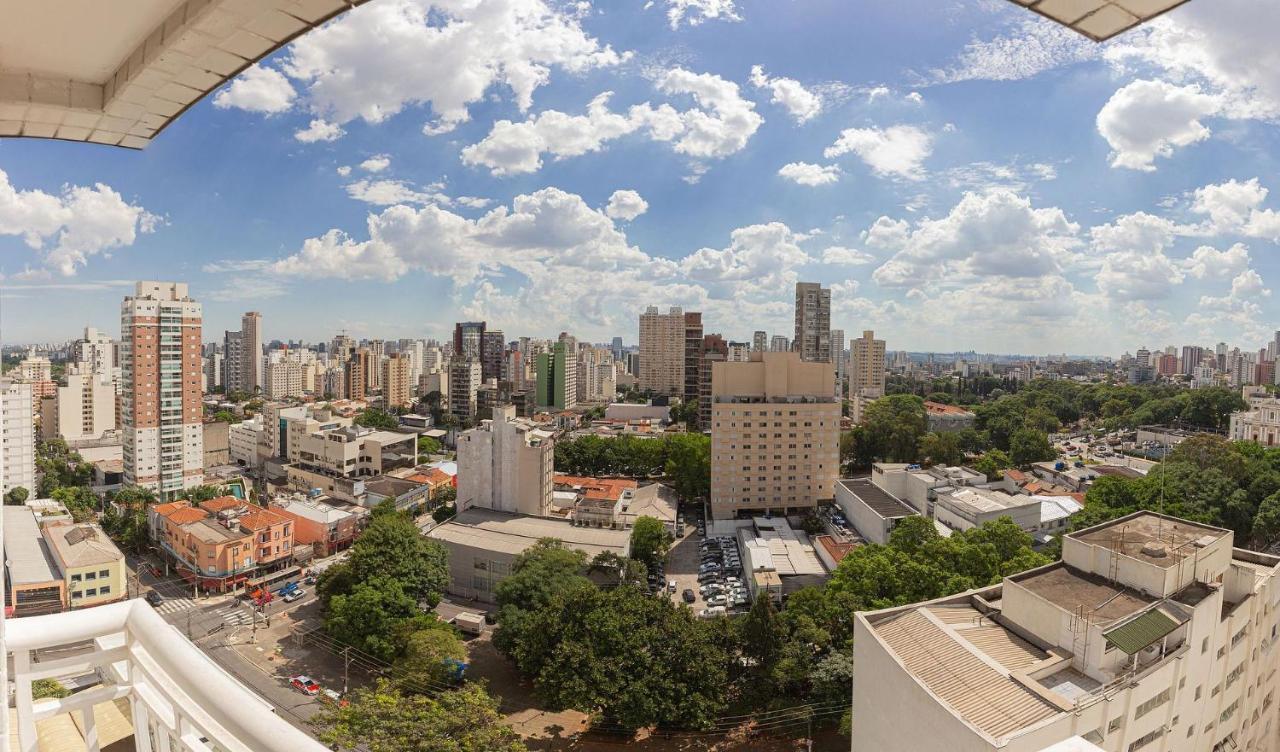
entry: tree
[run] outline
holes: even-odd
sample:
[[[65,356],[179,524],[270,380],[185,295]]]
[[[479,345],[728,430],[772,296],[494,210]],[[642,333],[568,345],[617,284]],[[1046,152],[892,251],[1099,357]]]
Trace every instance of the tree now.
[[[1009,456],[1003,451],[996,449],[991,449],[983,454],[973,465],[974,469],[982,473],[990,480],[999,479],[1002,475],[1002,471],[1013,466]]]
[[[685,400],[678,403],[671,407],[670,412],[670,420],[674,423],[684,423],[689,429],[693,429],[697,424],[699,417],[699,400],[695,398],[691,400]]]
[[[367,750],[371,752],[526,752],[527,748],[516,733],[502,721],[497,701],[488,694],[482,685],[472,684],[433,696],[403,694],[386,680],[380,680],[375,688],[360,688],[351,693],[347,703],[326,703],[312,720],[322,741],[337,748]]]
[[[510,656],[528,628],[530,614],[546,607],[556,598],[572,590],[592,587],[592,583],[584,574],[587,558],[585,553],[565,547],[561,541],[545,537],[520,554],[512,564],[510,574],[497,585],[494,595],[499,606],[498,628],[493,637],[494,645]]]
[[[416,602],[435,607],[449,581],[448,552],[440,542],[422,536],[416,525],[402,513],[376,515],[352,548],[348,561],[352,579],[359,584],[384,575],[395,580],[402,586],[404,593]]]
[[[231,411],[223,410],[219,410],[212,415],[212,420],[216,422],[221,422],[229,424],[235,424],[241,422],[241,419]]]
[[[442,446],[440,442],[433,437],[425,436],[420,436],[417,441],[417,451],[422,454],[439,454],[442,450]]]
[[[21,486],[17,486],[12,489],[4,496],[4,505],[24,505],[29,496],[29,492],[27,488]]]
[[[1280,491],[1264,499],[1260,505],[1253,521],[1251,535],[1252,540],[1261,547],[1266,548],[1273,544],[1280,536]]]
[[[661,521],[649,516],[641,516],[636,521],[632,529],[630,540],[630,554],[632,558],[642,562],[652,571],[658,564],[664,561],[669,550],[673,538]]]
[[[407,638],[403,647],[402,656],[397,662],[396,669],[397,685],[406,692],[422,692],[427,688],[453,682],[454,671],[451,662],[466,662],[467,650],[455,627],[437,619],[426,628],[414,630]]]
[[[1022,428],[1015,431],[1010,438],[1010,447],[1009,456],[1012,463],[1017,467],[1024,468],[1035,462],[1052,460],[1057,456],[1045,433],[1031,428]]]
[[[664,598],[654,598],[641,588],[625,586],[606,591],[590,587],[573,589],[554,598],[551,603],[529,615],[530,623],[511,653],[523,674],[532,678],[537,695],[552,709],[573,709],[596,714],[629,730],[658,724],[683,728],[710,728],[724,705],[726,655],[712,638],[711,627],[696,618],[689,609]]]
[[[683,499],[692,500],[704,498],[710,494],[710,437],[702,434],[677,434],[666,439],[667,457],[665,470],[675,490]]]
[[[743,656],[751,662],[756,673],[762,676],[768,676],[780,658],[785,632],[770,596],[756,597],[750,611],[738,624]]]
[[[69,689],[56,679],[48,678],[33,680],[31,688],[33,699],[37,700],[50,698],[59,699],[68,697],[71,693]]]
[[[64,486],[53,489],[50,497],[64,506],[76,522],[91,521],[94,517],[100,501],[87,486]]]
[[[866,427],[874,458],[897,462],[915,462],[919,455],[920,441],[927,431],[927,418],[922,399],[914,395],[898,394],[880,398],[868,405],[864,411],[862,423]]]
[[[948,466],[960,465],[964,462],[965,456],[960,444],[960,438],[958,434],[949,432],[932,432],[925,435],[920,441],[919,456],[929,463]]]
[[[400,581],[391,576],[379,576],[357,583],[349,594],[339,594],[331,596],[325,615],[325,631],[336,640],[359,649],[383,661],[390,661],[400,653],[401,646],[395,638],[397,628],[401,622],[421,613],[416,600],[408,594]]]
[[[395,416],[388,412],[378,408],[368,408],[358,415],[355,420],[355,424],[366,427],[388,430],[399,428],[399,421]]]

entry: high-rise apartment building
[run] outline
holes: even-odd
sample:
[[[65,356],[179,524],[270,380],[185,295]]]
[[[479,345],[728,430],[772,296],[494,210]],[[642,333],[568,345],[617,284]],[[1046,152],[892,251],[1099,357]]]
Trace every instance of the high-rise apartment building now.
[[[1181,355],[1181,371],[1183,375],[1193,376],[1197,367],[1201,365],[1201,362],[1205,353],[1205,348],[1199,346],[1183,345]]]
[[[340,334],[335,336],[331,342],[329,349],[329,353],[330,361],[337,365],[344,365],[356,347],[355,339],[345,334]]]
[[[731,342],[727,342],[728,354],[727,360],[731,362],[744,362],[749,360],[752,347],[750,343],[742,342]]]
[[[614,361],[610,350],[599,348],[589,348],[579,352],[577,359],[577,403],[585,403],[612,402],[616,397],[616,370]]]
[[[766,513],[789,514],[813,509],[832,500],[838,473],[840,403],[834,396],[834,373],[828,362],[806,364],[797,353],[752,353],[752,359],[744,363],[713,363],[711,395],[711,510],[715,520]]]
[[[853,750],[884,752],[1029,752],[1079,750],[1107,752],[1276,752],[1280,651],[1275,650],[1280,584],[1280,558],[1234,547],[1233,531],[1143,511],[1062,536],[1061,561],[1004,578],[1000,584],[929,601],[854,615]]]
[[[41,398],[41,438],[46,441],[56,438],[72,441],[100,438],[103,434],[116,428],[116,392],[110,375],[77,368],[73,366],[73,370],[65,375],[65,384],[58,386],[55,394]]]
[[[639,366],[638,383],[640,390],[662,395],[679,396],[684,394],[685,376],[685,318],[681,308],[672,306],[666,314],[659,313],[657,306],[650,306],[639,318]]]
[[[224,372],[224,357],[218,346],[214,345],[213,350],[204,359],[204,386],[206,393],[224,386],[223,378]]]
[[[80,366],[82,370],[103,374],[112,374],[117,365],[116,345],[109,335],[103,333],[92,327],[86,327],[82,338],[73,343],[71,354],[72,361]]]
[[[242,349],[240,363],[241,375],[240,379],[241,389],[251,394],[262,390],[265,386],[263,367],[262,317],[259,312],[251,311],[243,314],[241,323],[240,344]]]
[[[848,359],[845,344],[845,333],[843,329],[831,329],[831,358],[836,374],[836,396],[843,396],[847,377],[847,367]]]
[[[460,513],[472,507],[512,513],[543,516],[550,514],[554,490],[554,443],[550,432],[541,430],[530,421],[516,417],[516,409],[512,404],[493,407],[493,417],[476,428],[460,433],[457,442],[457,509]]]
[[[535,401],[538,406],[550,409],[565,410],[571,409],[577,405],[577,359],[572,350],[570,342],[562,340],[552,345],[550,352],[541,353],[537,356],[536,371]]]
[[[386,358],[383,363],[382,387],[385,406],[389,408],[407,408],[413,403],[413,387],[415,383],[411,378],[412,366],[411,356],[406,353],[396,353]]]
[[[122,301],[120,359],[122,371],[121,415],[123,432],[124,482],[149,488],[163,499],[173,499],[185,489],[203,484],[203,416],[201,382],[201,346],[202,306],[190,297],[186,283],[143,281],[136,284],[135,294]]]
[[[369,392],[382,390],[383,361],[385,357],[385,342],[380,339],[373,339],[368,342],[369,357],[367,363],[366,382]]]
[[[482,362],[482,348],[483,336],[486,329],[486,322],[457,322],[455,326],[452,344],[452,356],[455,360],[472,359]]]
[[[885,395],[885,362],[886,346],[884,340],[875,339],[873,330],[865,330],[860,338],[850,341],[851,350],[849,370],[849,396],[870,399],[877,399]]]
[[[475,359],[455,359],[449,364],[449,376],[448,401],[450,414],[462,424],[472,424],[476,418],[478,409],[477,397],[479,388],[482,382],[482,371],[480,362]]]
[[[747,362],[750,357],[749,353],[743,353],[747,356],[734,361],[730,356],[730,346],[720,334],[706,334],[700,349],[699,364],[699,389],[698,400],[699,408],[696,429],[706,431],[711,426],[712,386],[713,367],[715,363],[731,361],[738,362]]]
[[[281,358],[267,364],[265,372],[265,392],[267,397],[273,400],[302,397],[305,391],[304,378],[305,365],[300,360],[293,358]]]
[[[753,335],[751,350],[761,352],[768,350],[768,336],[766,331],[756,330]]]
[[[612,357],[615,362],[621,361],[623,357],[624,347],[624,342],[622,336],[616,336],[612,338],[611,349],[611,353]]]
[[[701,378],[702,352],[704,332],[702,321],[702,314],[698,312],[684,312],[684,354],[683,399],[686,403],[696,401],[701,395]]]
[[[33,416],[35,410],[31,383],[0,380],[0,498],[19,487],[25,488],[30,498],[34,498],[36,490],[35,463],[35,449],[36,443]]]
[[[792,345],[805,362],[831,362],[831,328],[830,324],[831,304],[830,290],[822,287],[817,283],[798,282],[796,286],[795,297],[795,334]]]
[[[503,356],[506,346],[503,330],[486,330],[482,333],[480,355],[483,380],[501,379]]]
[[[346,399],[355,400],[363,400],[369,395],[368,377],[370,369],[371,356],[368,348],[360,347],[350,353],[345,365],[344,391]]]
[[[774,335],[771,339],[769,351],[772,352],[786,352],[791,350],[791,341],[786,337],[782,335]]]
[[[242,334],[240,331],[224,330],[222,370],[222,382],[226,392],[244,391],[242,359],[243,360]]]

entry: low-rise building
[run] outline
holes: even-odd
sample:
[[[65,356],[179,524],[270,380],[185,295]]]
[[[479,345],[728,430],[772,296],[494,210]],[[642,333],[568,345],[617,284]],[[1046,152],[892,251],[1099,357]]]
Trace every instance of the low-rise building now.
[[[457,506],[459,510],[474,507],[532,515],[547,515],[552,507],[554,447],[553,434],[528,419],[516,418],[514,406],[505,405],[495,409],[493,419],[483,421],[479,427],[463,432],[457,439],[458,459]]]
[[[956,432],[972,428],[976,425],[976,414],[964,408],[959,406],[929,401],[924,401],[928,430],[932,432]]]
[[[181,575],[203,589],[223,591],[234,587],[250,577],[261,568],[279,567],[292,560],[294,546],[292,520],[276,512],[247,503],[235,497],[221,497],[194,507],[184,500],[151,506],[148,510],[148,523],[153,538],[174,563]]]
[[[69,608],[73,609],[97,606],[128,598],[125,557],[99,526],[90,524],[77,524],[65,519],[44,524],[42,531],[51,552],[64,579]]]
[[[893,530],[901,520],[919,514],[915,509],[875,484],[868,478],[843,479],[836,484],[835,502],[861,537],[872,543],[886,544]]]
[[[963,531],[978,527],[1002,517],[1009,517],[1021,529],[1028,532],[1038,531],[1041,523],[1041,497],[1007,493],[999,490],[979,488],[953,488],[937,494],[933,507],[935,520],[951,530]]]
[[[4,505],[1,509],[3,514],[4,567],[6,582],[4,590],[6,618],[55,613],[65,610],[67,601],[65,581],[50,550],[48,543],[41,533],[34,510],[26,506]]]
[[[458,597],[493,602],[495,586],[510,573],[510,569],[517,556],[545,537],[561,540],[566,547],[584,552],[589,559],[606,551],[625,557],[629,554],[630,531],[578,526],[568,521],[478,508],[470,508],[459,512],[454,518],[428,532],[429,537],[442,543],[449,551],[450,582],[448,592]]]
[[[753,598],[767,595],[777,600],[803,587],[819,585],[827,580],[828,572],[809,537],[803,532],[792,529],[784,517],[771,518],[758,517],[752,519],[752,525],[738,528],[737,537],[742,556],[743,571]]]
[[[271,510],[294,521],[293,536],[295,545],[310,545],[314,547],[315,556],[324,557],[345,549],[354,542],[357,530],[356,515],[337,506],[325,503],[318,497],[295,495],[273,499],[270,504]]]
[[[1162,750],[1169,752],[1275,751],[1277,733],[1276,698],[1280,660],[1277,644],[1280,558],[1234,548],[1233,532],[1148,512],[1137,513],[1063,536],[1062,561],[1004,578],[1002,584],[921,603],[855,615],[852,749],[856,752],[1038,752],[1045,749]]]
[[[919,465],[899,463],[877,463],[873,465],[871,479],[876,486],[905,502],[918,512],[926,516],[932,516],[932,503],[937,491],[949,488],[980,485],[987,482],[986,476],[970,468],[936,466],[924,468]]]

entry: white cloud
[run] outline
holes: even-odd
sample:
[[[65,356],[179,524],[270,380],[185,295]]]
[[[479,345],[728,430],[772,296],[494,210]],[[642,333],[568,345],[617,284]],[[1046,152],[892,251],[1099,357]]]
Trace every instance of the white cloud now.
[[[36,190],[19,190],[11,184],[6,173],[0,169],[0,235],[20,236],[29,247],[41,253],[43,265],[65,276],[75,275],[77,269],[86,265],[90,256],[134,244],[138,234],[152,232],[161,220],[140,206],[129,203],[111,187],[101,183],[91,186],[65,186],[59,196]]]
[[[543,166],[542,154],[550,154],[558,160],[602,150],[608,142],[630,134],[642,132],[653,140],[670,144],[676,152],[698,160],[723,158],[740,151],[764,121],[751,102],[742,98],[737,84],[711,74],[696,74],[678,67],[660,74],[654,84],[658,90],[671,96],[690,95],[698,106],[681,112],[666,102],[656,107],[647,102],[630,107],[625,114],[611,111],[608,104],[613,92],[605,92],[594,98],[588,106],[586,115],[571,115],[555,110],[544,111],[522,122],[499,120],[484,139],[462,149],[462,160],[465,164],[484,166],[497,176],[535,172]],[[693,174],[701,175],[696,166]]]
[[[296,92],[285,76],[275,69],[255,64],[246,70],[229,85],[218,92],[213,99],[214,106],[221,109],[236,108],[267,114],[276,114],[284,112],[291,108],[296,97]]]
[[[1120,216],[1111,223],[1091,228],[1090,233],[1093,247],[1097,251],[1104,253],[1127,251],[1142,254],[1161,254],[1171,244],[1177,228],[1171,220],[1141,212]]]
[[[965,191],[987,192],[998,189],[1002,189],[1017,193],[1025,193],[1036,183],[1054,180],[1057,176],[1056,168],[1052,164],[1042,163],[1020,164],[1016,162],[1006,163],[997,163],[986,161],[979,161],[946,169],[939,174],[939,178],[952,188]]]
[[[1137,300],[1152,300],[1166,297],[1175,285],[1183,282],[1183,274],[1164,253],[1148,253],[1126,250],[1110,254],[1104,259],[1102,267],[1096,276],[1095,281],[1100,291],[1113,301],[1122,302]]]
[[[989,275],[1001,277],[1033,277],[1057,273],[1079,244],[1078,229],[1059,208],[1033,208],[1029,200],[1008,191],[999,190],[983,195],[968,192],[945,218],[921,220],[912,229],[904,222],[881,218],[867,233],[868,245],[896,250],[896,254],[874,272],[873,278],[879,285],[887,287],[914,287],[931,280],[955,281]]]
[[[1011,81],[1032,78],[1046,71],[1096,59],[1100,56],[1099,46],[1080,35],[1048,20],[1029,16],[1018,19],[1011,32],[1003,33],[988,40],[974,40],[969,43],[950,67],[931,71],[924,79],[930,83],[950,83],[973,80]],[[1010,14],[1021,11],[1009,10]]]
[[[377,124],[411,106],[429,104],[435,118],[425,128],[428,133],[442,133],[469,119],[468,106],[481,100],[497,84],[509,89],[522,112],[530,108],[535,90],[548,83],[555,67],[573,74],[618,64],[627,58],[588,35],[581,27],[578,8],[539,0],[382,0],[359,7],[294,42],[283,65],[284,71],[305,89],[304,106],[322,119],[340,126],[358,118]]]
[[[379,154],[364,160],[360,165],[361,169],[370,173],[378,173],[387,169],[391,163],[390,156],[383,154]]]
[[[1208,235],[1239,235],[1280,241],[1280,214],[1274,210],[1260,208],[1269,195],[1269,190],[1261,184],[1256,177],[1246,181],[1230,180],[1221,184],[1203,186],[1194,192],[1191,211],[1208,217],[1199,232]]]
[[[798,123],[804,123],[821,113],[823,105],[821,96],[807,89],[798,80],[782,77],[770,77],[766,75],[762,66],[756,64],[751,70],[751,82],[756,87],[770,90],[772,96],[771,103],[783,106]]]
[[[347,185],[345,189],[351,198],[367,203],[379,206],[388,206],[398,204],[415,204],[438,203],[444,205],[449,205],[453,201],[441,192],[438,185],[429,186],[427,190],[421,190],[406,181],[385,179],[375,180],[361,179]]]
[[[667,7],[667,16],[670,26],[673,30],[678,29],[682,22],[694,27],[709,20],[742,21],[735,5],[735,0],[665,0]]]
[[[1112,148],[1111,166],[1146,171],[1155,171],[1154,160],[1158,157],[1170,157],[1176,149],[1207,139],[1211,133],[1201,120],[1218,112],[1222,106],[1218,98],[1204,94],[1197,85],[1178,86],[1157,80],[1138,80],[1116,91],[1097,115],[1097,129]]]
[[[1224,251],[1219,251],[1210,246],[1200,246],[1193,252],[1192,256],[1184,260],[1182,265],[1187,274],[1197,279],[1234,277],[1248,269],[1250,258],[1249,249],[1243,244],[1237,243]]]
[[[295,139],[304,143],[327,142],[335,141],[346,133],[340,126],[320,119],[312,119],[307,128],[296,131],[294,135]]]
[[[916,126],[896,125],[885,129],[873,128],[852,128],[844,130],[833,145],[824,150],[824,156],[830,159],[852,152],[862,159],[876,175],[916,180],[922,180],[925,174],[923,163],[932,153],[932,136],[926,131]]]
[[[336,168],[336,173],[342,177],[346,177],[350,175],[351,171],[351,167],[344,165]]]
[[[838,246],[831,246],[824,250],[822,256],[822,263],[832,265],[858,266],[873,263],[875,259],[871,254],[854,249]]]
[[[818,186],[832,184],[839,180],[841,171],[838,165],[821,165],[803,162],[794,162],[785,165],[778,170],[778,175],[797,184],[808,186]]]
[[[606,215],[616,220],[630,221],[643,214],[648,210],[648,204],[639,193],[633,190],[617,190],[611,195],[605,210]]]

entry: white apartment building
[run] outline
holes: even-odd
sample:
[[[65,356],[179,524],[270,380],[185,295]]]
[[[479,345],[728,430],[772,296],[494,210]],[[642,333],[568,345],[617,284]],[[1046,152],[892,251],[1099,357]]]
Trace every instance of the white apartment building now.
[[[1233,440],[1243,440],[1254,441],[1265,446],[1276,446],[1280,441],[1280,399],[1263,394],[1259,395],[1250,394],[1246,389],[1245,399],[1249,406],[1247,410],[1233,413],[1230,417],[1229,426],[1229,437]]]
[[[659,313],[657,306],[650,306],[639,318],[639,389],[657,394],[676,396],[684,394],[685,364],[685,318],[681,307],[671,307],[666,314]]]
[[[1271,752],[1280,747],[1280,725],[1276,705],[1280,590],[1276,579],[1280,558],[1234,548],[1233,532],[1145,511],[1064,536],[1062,561],[1005,578],[1002,584],[932,601],[855,615],[852,751],[863,752],[1035,752],[1044,749],[1100,749],[1109,752]]]
[[[607,350],[596,348],[580,351],[576,371],[577,402],[612,402],[616,397],[616,369],[611,353]]]
[[[111,374],[117,366],[116,345],[109,335],[103,333],[92,327],[85,327],[83,338],[73,343],[71,355],[72,360],[83,369],[100,374]]]
[[[16,487],[26,488],[33,499],[36,491],[35,466],[35,431],[33,419],[33,391],[30,383],[1,380],[0,385],[0,498]]]
[[[268,398],[274,400],[303,397],[306,391],[304,387],[305,375],[308,365],[294,358],[282,358],[277,360],[273,360],[267,364],[265,375],[265,393]]]
[[[248,468],[257,468],[261,466],[262,460],[258,450],[259,444],[265,444],[265,438],[264,423],[261,415],[255,415],[252,419],[233,424],[229,427],[228,434],[229,453],[231,461]]]
[[[884,340],[875,339],[873,331],[868,330],[863,332],[862,337],[852,340],[850,344],[849,385],[850,395],[873,399],[884,396],[885,384],[885,361],[886,345]]]
[[[101,438],[104,433],[116,429],[116,390],[110,375],[87,370],[67,372],[64,385],[58,386],[54,395],[41,398],[41,435],[44,441],[59,437],[69,441]]]
[[[515,406],[503,405],[494,408],[493,420],[483,420],[479,427],[461,433],[457,440],[457,508],[460,513],[469,508],[479,508],[526,515],[545,516],[550,512],[553,497],[554,445],[551,432],[542,430],[529,420],[515,417]]]
[[[38,355],[31,351],[13,370],[13,377],[26,382],[52,381],[52,363],[46,356]]]
[[[138,281],[135,294],[123,300],[121,310],[122,333],[121,344],[124,483],[147,487],[165,499],[172,499],[185,489],[203,484],[203,412],[201,382],[201,304],[189,297],[186,283]]]

